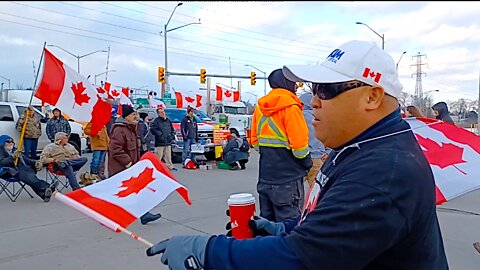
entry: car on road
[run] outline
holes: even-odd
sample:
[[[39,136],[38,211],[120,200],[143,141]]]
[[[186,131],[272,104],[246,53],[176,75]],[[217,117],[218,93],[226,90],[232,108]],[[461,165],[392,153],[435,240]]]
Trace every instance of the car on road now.
[[[165,108],[165,112],[167,116],[171,121],[175,131],[175,144],[172,145],[172,161],[175,163],[181,163],[182,158],[183,144],[183,140],[181,130],[181,123],[187,112],[187,108]],[[210,141],[213,142],[213,134],[214,126],[210,124],[204,122],[199,116],[195,115],[198,125],[199,139],[204,142]],[[210,160],[215,159],[215,146],[205,146],[203,148],[205,152],[205,157]],[[144,112],[154,119],[158,117],[156,112],[156,108],[140,108],[137,112]]]

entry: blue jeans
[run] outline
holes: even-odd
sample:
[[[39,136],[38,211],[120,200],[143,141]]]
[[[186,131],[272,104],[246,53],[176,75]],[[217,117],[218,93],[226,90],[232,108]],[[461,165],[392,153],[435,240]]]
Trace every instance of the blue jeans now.
[[[26,156],[31,159],[38,160],[38,157],[36,153],[37,149],[38,141],[38,139],[28,138],[24,138],[24,150],[25,156]]]
[[[107,151],[105,150],[94,150],[92,155],[92,159],[90,167],[90,173],[93,174],[97,174],[98,176],[100,166],[105,162],[105,159]]]
[[[193,139],[187,139],[183,141],[182,158],[182,164],[184,164],[186,159],[191,159],[191,145],[195,143],[195,140]]]
[[[54,167],[55,170],[59,170],[63,172],[66,177],[69,181],[70,185],[73,191],[74,190],[81,188],[80,187],[77,180],[75,174],[73,173],[77,171],[89,160],[85,157],[81,157],[76,159],[71,159],[61,162],[57,163]]]

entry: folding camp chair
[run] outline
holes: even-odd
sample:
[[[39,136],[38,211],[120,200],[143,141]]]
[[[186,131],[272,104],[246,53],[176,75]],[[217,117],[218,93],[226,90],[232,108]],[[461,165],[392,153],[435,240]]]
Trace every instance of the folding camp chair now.
[[[59,170],[55,170],[54,167],[55,163],[50,163],[47,165],[46,176],[46,181],[50,183],[50,184],[56,182],[58,183],[57,190],[61,192],[64,189],[70,187],[69,181],[66,177],[63,172]],[[74,175],[76,176],[77,171],[74,171]],[[62,177],[64,181],[61,180]]]
[[[0,196],[3,192],[11,201],[11,202],[15,202],[23,191],[24,191],[32,198],[33,198],[32,194],[26,188],[26,184],[12,177],[7,177],[5,178],[0,178]],[[3,175],[8,170],[5,168],[1,167],[0,170],[0,175]],[[19,187],[15,187],[18,183]]]

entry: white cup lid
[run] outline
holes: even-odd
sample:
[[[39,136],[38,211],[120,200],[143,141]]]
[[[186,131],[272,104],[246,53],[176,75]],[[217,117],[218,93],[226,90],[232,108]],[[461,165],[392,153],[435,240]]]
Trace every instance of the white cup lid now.
[[[248,193],[241,193],[237,194],[232,194],[230,197],[227,201],[228,205],[241,205],[255,203],[255,198],[252,194]]]

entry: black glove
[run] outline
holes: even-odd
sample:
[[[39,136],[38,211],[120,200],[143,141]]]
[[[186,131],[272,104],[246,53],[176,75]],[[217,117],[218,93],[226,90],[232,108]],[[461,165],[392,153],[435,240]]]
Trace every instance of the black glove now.
[[[258,216],[254,216],[254,220],[250,220],[248,223],[249,227],[253,230],[254,237],[261,236],[267,236],[272,235],[277,236],[285,232],[285,225],[281,222],[273,222],[266,219]],[[226,234],[226,236],[232,237],[232,232],[231,223],[230,221],[226,224],[226,228],[228,231]],[[226,213],[227,216],[230,216],[229,210],[227,210]]]

